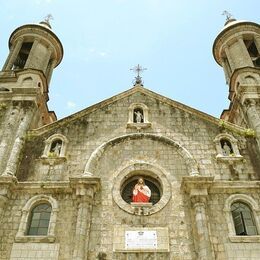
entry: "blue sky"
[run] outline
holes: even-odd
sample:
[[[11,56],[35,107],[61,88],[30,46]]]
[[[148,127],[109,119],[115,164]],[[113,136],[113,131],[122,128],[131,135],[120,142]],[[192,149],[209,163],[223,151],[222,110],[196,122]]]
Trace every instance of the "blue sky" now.
[[[225,17],[221,15],[224,10],[228,10],[237,20],[248,20],[259,23],[260,0],[195,0],[93,0],[18,0],[6,1],[2,0],[0,12],[0,64],[3,65],[8,53],[7,43],[10,35],[15,28],[24,24],[40,22],[49,12],[55,18],[51,22],[53,30],[60,39],[64,48],[64,57],[60,65],[55,69],[50,86],[50,94],[49,109],[55,111],[58,118],[62,118],[132,87],[132,83],[135,75],[130,69],[139,63],[148,69],[143,73],[144,87],[214,116],[219,117],[223,109],[228,108],[228,88],[225,84],[224,73],[214,60],[212,53],[212,47],[214,40],[224,25]]]

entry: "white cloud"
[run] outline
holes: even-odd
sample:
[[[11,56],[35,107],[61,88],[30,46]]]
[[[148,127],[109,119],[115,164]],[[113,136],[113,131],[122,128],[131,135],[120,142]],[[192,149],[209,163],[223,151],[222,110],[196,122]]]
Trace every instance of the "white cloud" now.
[[[107,54],[106,52],[105,52],[99,52],[98,54],[103,57],[108,55]]]
[[[53,2],[55,0],[34,0],[34,3],[38,5],[43,4],[49,4]]]
[[[68,101],[67,104],[67,108],[71,109],[76,107],[76,103],[72,102],[73,101]]]
[[[108,53],[105,51],[100,51],[94,48],[92,48],[88,49],[88,51],[89,53],[97,56],[104,57],[108,56]]]

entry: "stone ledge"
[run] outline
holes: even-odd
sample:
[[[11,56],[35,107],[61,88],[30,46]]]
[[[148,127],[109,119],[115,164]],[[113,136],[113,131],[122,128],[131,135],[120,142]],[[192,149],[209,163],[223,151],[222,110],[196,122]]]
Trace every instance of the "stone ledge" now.
[[[143,129],[151,127],[151,123],[127,123],[127,128],[128,128]]]
[[[243,161],[244,159],[244,157],[240,155],[236,155],[226,156],[218,154],[216,157],[217,161],[220,162],[224,162],[228,163],[232,162]]]
[[[229,236],[229,240],[234,243],[260,243],[260,235],[250,236],[237,236],[233,235],[235,236]]]
[[[43,156],[37,159],[36,160],[36,161],[40,161],[42,164],[55,165],[63,163],[67,161],[67,158],[65,157],[45,157]]]
[[[15,238],[15,242],[22,243],[26,242],[37,243],[51,243],[55,242],[55,239],[57,239],[53,236],[16,236]]]

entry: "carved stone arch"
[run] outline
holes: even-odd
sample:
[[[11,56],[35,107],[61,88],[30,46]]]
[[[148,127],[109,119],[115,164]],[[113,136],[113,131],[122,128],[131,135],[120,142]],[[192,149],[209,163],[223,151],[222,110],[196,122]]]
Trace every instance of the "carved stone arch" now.
[[[250,196],[243,194],[234,194],[230,196],[229,196],[225,203],[223,211],[230,211],[231,205],[235,202],[240,201],[245,203],[251,207],[251,209],[257,212],[259,212],[260,210],[258,205],[256,201]]]
[[[42,157],[47,158],[49,153],[50,152],[52,143],[56,140],[61,140],[61,144],[59,157],[65,157],[66,148],[67,146],[68,140],[64,135],[60,134],[55,134],[51,136],[46,140],[43,142],[45,142],[45,146]]]
[[[58,204],[56,200],[50,196],[44,195],[37,195],[28,200],[24,207],[23,207],[22,211],[30,211],[31,208],[35,205],[40,202],[47,202],[51,204],[52,210],[57,211],[58,207]]]
[[[48,203],[50,204],[52,209],[51,212],[49,224],[48,235],[43,238],[49,242],[53,242],[55,239],[55,229],[57,217],[58,207],[58,203],[55,199],[50,196],[44,195],[37,195],[29,199],[25,205],[22,210],[22,215],[18,231],[15,240],[19,242],[26,242],[31,241],[32,237],[26,235],[26,231],[30,215],[31,210],[38,204],[43,203]],[[38,242],[40,242],[42,238],[41,236],[37,236]]]
[[[88,160],[85,167],[84,174],[85,175],[93,175],[94,169],[94,165],[102,155],[106,149],[110,146],[123,142],[126,139],[136,139],[145,138],[155,140],[172,146],[176,148],[178,153],[182,156],[184,160],[188,170],[190,176],[195,176],[199,175],[198,166],[197,162],[196,161],[187,149],[185,148],[177,142],[176,141],[164,136],[155,134],[147,133],[134,133],[132,134],[128,134],[113,138],[97,147],[91,155]]]

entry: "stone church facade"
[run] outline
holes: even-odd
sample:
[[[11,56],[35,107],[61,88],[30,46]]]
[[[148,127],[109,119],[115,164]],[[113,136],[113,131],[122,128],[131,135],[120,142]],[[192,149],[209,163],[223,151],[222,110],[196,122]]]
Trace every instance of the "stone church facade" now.
[[[16,29],[11,35],[9,41],[10,52],[0,74],[0,260],[33,259],[63,260],[104,259],[132,260],[137,259],[205,260],[216,259],[221,260],[260,259],[260,87],[260,25],[252,22],[229,19],[213,44],[213,52],[216,62],[223,67],[229,90],[230,108],[223,111],[220,120],[153,92],[142,86],[141,78],[137,77],[133,88],[60,120],[56,120],[55,112],[49,111],[47,105],[49,84],[53,70],[61,62],[63,54],[62,44],[52,30],[47,21],[36,24],[27,24]],[[132,202],[132,192],[139,178],[143,178],[151,193],[150,202]]]

